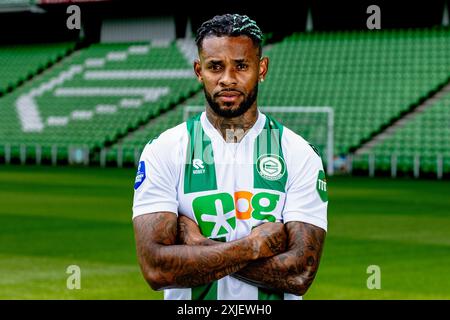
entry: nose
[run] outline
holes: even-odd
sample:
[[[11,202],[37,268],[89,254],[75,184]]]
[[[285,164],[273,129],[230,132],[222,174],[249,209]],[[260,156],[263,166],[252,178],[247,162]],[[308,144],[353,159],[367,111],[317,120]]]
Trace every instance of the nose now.
[[[225,87],[235,86],[237,83],[237,82],[234,70],[231,68],[226,68],[221,77],[219,81],[220,86]]]

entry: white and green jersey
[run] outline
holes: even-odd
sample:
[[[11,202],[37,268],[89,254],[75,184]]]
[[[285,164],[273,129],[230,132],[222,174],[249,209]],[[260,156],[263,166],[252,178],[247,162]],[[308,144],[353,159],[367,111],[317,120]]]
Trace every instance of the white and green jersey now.
[[[187,216],[196,222],[204,236],[219,241],[232,241],[249,235],[253,227],[268,221],[275,222],[303,221],[327,230],[327,201],[326,182],[321,159],[308,142],[270,117],[259,112],[257,121],[239,143],[227,143],[209,121],[204,111],[203,113],[165,132],[147,144],[141,156],[135,186],[133,217],[145,214],[164,211]],[[279,294],[247,284],[230,276],[226,276],[207,285],[183,289],[169,289],[164,292],[165,299],[297,299],[302,298],[291,294]]]

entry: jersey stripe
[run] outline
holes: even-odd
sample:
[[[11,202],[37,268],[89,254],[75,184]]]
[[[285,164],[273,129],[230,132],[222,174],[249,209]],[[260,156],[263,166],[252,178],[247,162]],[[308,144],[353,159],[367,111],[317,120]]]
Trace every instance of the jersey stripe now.
[[[267,289],[259,288],[258,289],[258,300],[284,300],[284,294],[282,293],[275,292]]]
[[[254,188],[269,189],[284,192],[287,181],[287,172],[281,145],[283,130],[283,126],[271,117],[266,114],[266,120],[264,128],[255,140],[254,151]],[[276,161],[276,170],[280,166],[280,176],[269,179],[263,176],[264,174],[260,168],[261,160],[265,158],[266,156],[271,157]]]
[[[200,118],[201,114],[195,116],[187,121],[187,128],[189,136],[189,141],[186,154],[186,158],[184,184],[184,194],[211,190],[217,190],[216,176],[213,151],[210,138],[205,133],[201,124]]]
[[[210,283],[205,285],[194,287],[190,290],[192,290],[191,300],[217,300],[217,288],[218,284],[217,281],[214,281]]]

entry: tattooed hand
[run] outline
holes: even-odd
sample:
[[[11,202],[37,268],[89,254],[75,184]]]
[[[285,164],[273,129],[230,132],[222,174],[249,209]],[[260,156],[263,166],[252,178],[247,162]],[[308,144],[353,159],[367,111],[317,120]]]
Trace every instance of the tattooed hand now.
[[[249,236],[256,240],[258,256],[260,258],[265,258],[274,256],[285,251],[287,238],[285,231],[284,224],[279,222],[274,223],[270,222],[267,222],[253,229]]]
[[[272,256],[285,251],[286,243],[286,235],[283,223],[272,223],[268,222],[256,227],[252,232],[250,236],[251,239],[255,245],[256,258],[263,258]],[[195,245],[212,245],[216,244],[216,241],[207,238],[203,236],[197,224],[192,220],[186,216],[180,215],[178,218],[178,244]]]
[[[310,224],[296,221],[292,221],[285,224],[286,231],[288,239],[288,246],[287,251],[267,259],[262,259],[252,262],[232,276],[238,279],[256,286],[280,292],[291,293],[297,295],[302,295],[306,292],[313,281],[318,269],[326,233],[323,229]]]
[[[202,235],[198,225],[194,221],[189,218],[185,216],[180,214],[178,218],[178,243],[188,245],[202,245],[205,240],[208,240]]]

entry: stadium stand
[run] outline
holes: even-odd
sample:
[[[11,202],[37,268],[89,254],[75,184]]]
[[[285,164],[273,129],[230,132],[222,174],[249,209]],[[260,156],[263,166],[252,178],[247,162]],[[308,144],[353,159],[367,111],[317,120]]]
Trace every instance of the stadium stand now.
[[[355,31],[327,33],[295,34],[271,49],[268,53],[272,60],[269,78],[261,91],[260,104],[269,105],[278,105],[333,106],[335,113],[335,154],[347,154],[353,146],[357,146],[372,134],[419,102],[431,92],[448,80],[450,73],[450,51],[449,30],[436,30],[385,30],[378,32],[361,32]]]
[[[74,50],[75,43],[50,43],[46,44],[19,45],[7,46],[0,46],[0,96],[5,93],[13,90],[20,84],[46,69],[53,64]]]
[[[139,158],[140,154],[148,141],[153,138],[157,137],[162,132],[183,122],[184,110],[184,106],[195,105],[202,105],[204,97],[203,91],[188,99],[183,103],[154,119],[131,134],[127,136],[122,140],[107,150],[104,161],[113,164],[119,163],[124,164],[134,164]]]
[[[58,146],[58,157],[62,159],[68,156],[70,145],[85,146],[91,152],[91,160],[98,161],[103,157],[106,162],[116,162],[120,154],[120,164],[133,164],[147,141],[166,129],[183,121],[183,105],[204,105],[204,97],[193,75],[191,64],[174,42],[149,44],[141,43],[97,44],[77,52],[44,74],[0,100],[0,112],[2,125],[0,129],[0,145],[10,144],[10,158],[31,158],[35,156],[34,145],[42,145],[42,151],[49,159],[52,146]],[[450,78],[450,28],[418,29],[297,33],[267,47],[265,53],[271,58],[270,69],[267,81],[260,85],[259,106],[330,106],[335,110],[335,155],[346,155],[396,120],[400,119],[448,82]],[[430,140],[414,140],[417,132],[426,132],[425,121],[407,126],[376,149],[377,158],[386,158],[400,149],[391,147],[409,138],[408,153],[423,154],[435,143]],[[432,157],[439,153],[445,158],[450,136],[444,132],[439,132],[442,149],[433,149]],[[367,168],[367,154],[354,163],[359,168]],[[309,130],[302,124],[291,129],[301,134]],[[446,102],[444,100],[429,110],[445,110]],[[435,160],[424,160],[423,165],[431,170]],[[377,165],[387,168],[386,161],[377,160]],[[39,106],[39,114],[33,113],[33,104]],[[409,171],[412,166],[402,163],[401,167]],[[6,148],[0,148],[0,153],[6,154]],[[106,147],[101,156],[98,151]],[[25,152],[23,145],[29,146]],[[445,164],[446,173],[450,170]],[[200,93],[190,98],[196,92]]]
[[[400,30],[331,32],[295,34],[264,51],[271,59],[268,81],[260,85],[259,106],[332,106],[335,112],[335,154],[348,154],[351,150],[396,119],[401,118],[404,113],[415,107],[424,99],[448,81],[450,74],[450,33],[448,29],[419,29],[415,30]],[[182,122],[182,111],[177,109],[166,116],[162,116],[152,125],[122,141],[120,148],[114,147],[108,154],[109,159],[114,159],[116,150],[124,150],[124,159],[130,161],[149,139],[164,129]],[[195,106],[204,104],[204,95],[198,95],[188,103]],[[301,134],[307,129],[303,127],[293,128]],[[385,149],[388,154],[392,149]],[[450,139],[448,135],[442,139]]]
[[[200,88],[192,73],[191,66],[175,44],[161,42],[152,44],[142,43],[96,44],[75,53],[41,76],[0,100],[0,115],[2,124],[0,128],[0,144],[5,146],[1,152],[13,159],[25,158],[34,159],[37,144],[41,150],[43,160],[50,160],[52,149],[57,148],[57,158],[62,160],[68,157],[71,147],[83,148],[82,152],[90,152],[115,141],[120,137],[186,98]]]
[[[421,172],[425,173],[435,173],[439,170],[443,172],[450,172],[450,93],[447,93],[440,99],[428,107],[422,112],[415,115],[401,127],[386,139],[372,148],[365,151],[362,155],[358,155],[354,164],[355,169],[368,169],[368,160],[369,154],[374,154],[374,167],[376,170],[389,171],[394,160],[399,172],[409,172],[414,171],[415,161],[419,161],[417,165]],[[438,163],[440,160],[442,168],[440,169]]]

